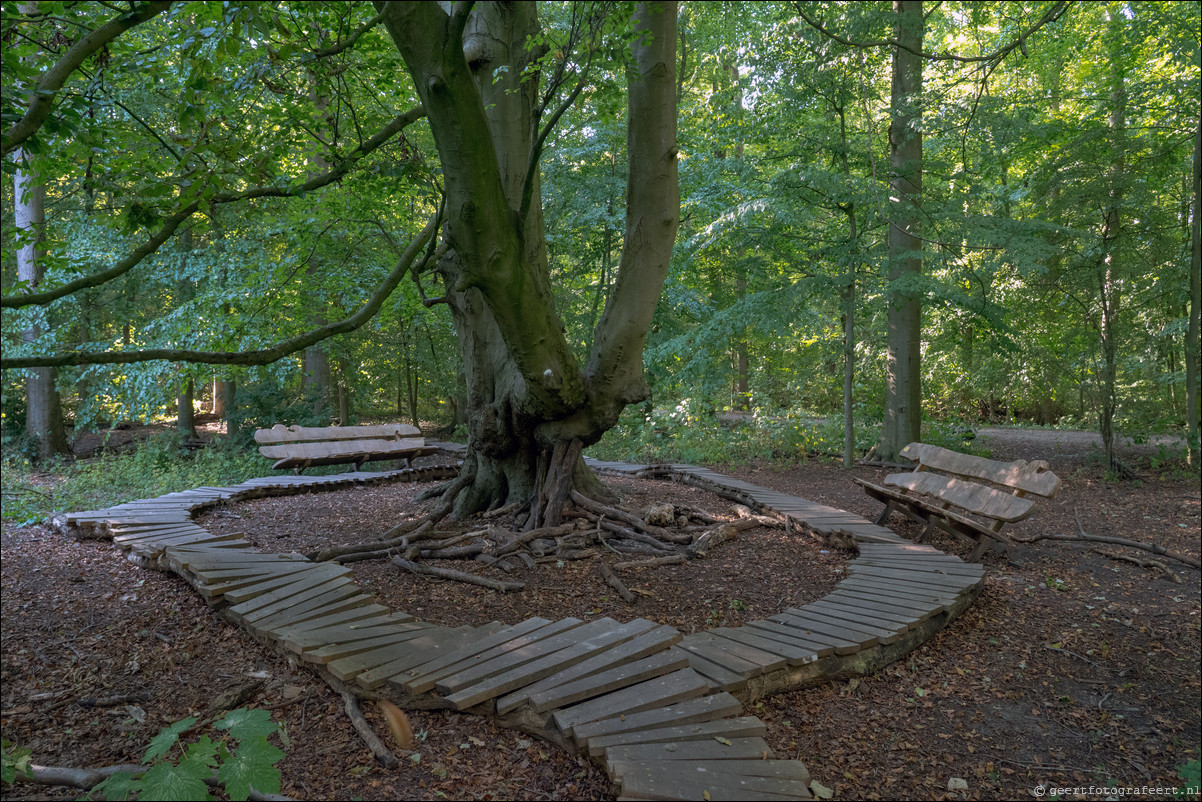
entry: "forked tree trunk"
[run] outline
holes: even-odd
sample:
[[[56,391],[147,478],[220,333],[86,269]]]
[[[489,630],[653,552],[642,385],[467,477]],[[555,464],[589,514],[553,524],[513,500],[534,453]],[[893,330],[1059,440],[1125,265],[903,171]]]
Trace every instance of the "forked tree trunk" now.
[[[536,142],[551,113],[534,117],[541,90],[532,67],[543,52],[527,49],[540,33],[534,3],[476,3],[465,17],[465,4],[404,3],[375,3],[418,88],[439,152],[445,181],[447,254],[438,266],[459,338],[466,379],[469,450],[452,498],[444,498],[459,516],[515,502],[530,503],[529,527],[554,524],[573,488],[596,494],[601,486],[583,464],[580,452],[615,424],[622,409],[650,394],[642,372],[642,350],[667,270],[678,221],[675,128],[675,3],[646,3],[636,6],[634,28],[650,35],[632,37],[628,142],[629,161],[626,236],[618,275],[595,332],[589,361],[581,367],[568,343],[554,303],[546,260]]]

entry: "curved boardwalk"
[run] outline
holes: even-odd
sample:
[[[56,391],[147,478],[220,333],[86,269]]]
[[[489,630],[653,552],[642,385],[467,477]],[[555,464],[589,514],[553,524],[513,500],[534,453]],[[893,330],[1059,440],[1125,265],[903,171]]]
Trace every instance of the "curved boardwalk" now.
[[[431,624],[374,603],[340,564],[311,562],[297,555],[260,553],[238,536],[215,536],[191,521],[195,510],[221,502],[346,484],[424,479],[448,471],[441,468],[254,479],[234,487],[201,488],[58,518],[59,527],[82,536],[111,537],[137,563],[178,573],[227,618],[239,624],[260,641],[291,654],[331,681],[358,685],[359,694],[387,698],[409,708],[451,708],[481,714],[590,757],[606,769],[622,799],[776,800],[810,798],[808,773],[801,761],[777,759],[763,738],[767,728],[757,717],[743,715],[743,705],[768,694],[869,673],[907,653],[961,613],[983,588],[983,568],[900,537],[853,514],[736,480],[692,465],[650,466],[589,461],[600,472],[666,476],[703,486],[785,515],[789,521],[860,549],[845,578],[826,598],[745,625],[687,634],[642,618],[631,621],[530,618],[517,624],[453,628]]]

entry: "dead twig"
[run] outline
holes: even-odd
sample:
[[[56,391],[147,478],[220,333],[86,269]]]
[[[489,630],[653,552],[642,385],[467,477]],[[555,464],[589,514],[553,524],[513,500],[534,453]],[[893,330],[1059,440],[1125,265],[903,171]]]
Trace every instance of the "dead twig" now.
[[[1178,584],[1182,584],[1182,579],[1164,563],[1156,560],[1146,560],[1136,557],[1105,551],[1101,549],[1093,548],[1092,552],[1111,559],[1130,563],[1142,567],[1149,567],[1156,568],[1162,571],[1169,579]]]
[[[399,760],[385,745],[375,733],[367,721],[360,708],[358,698],[349,690],[344,687],[335,687],[343,699],[346,712],[356,731],[372,753],[377,763],[386,768],[396,768],[399,764]]]
[[[501,592],[510,592],[524,589],[526,583],[497,580],[453,570],[424,565],[394,556],[392,562],[398,566],[413,573],[426,575],[478,585]]]
[[[1170,551],[1162,546],[1152,543],[1143,543],[1115,537],[1093,535],[1085,532],[1082,526],[1076,508],[1074,514],[1078,528],[1078,535],[1040,534],[1027,537],[1011,536],[1012,541],[1026,543],[1035,543],[1043,540],[1102,543],[1138,549],[1160,555],[1182,563],[1196,570],[1202,570],[1202,562],[1188,555]]]

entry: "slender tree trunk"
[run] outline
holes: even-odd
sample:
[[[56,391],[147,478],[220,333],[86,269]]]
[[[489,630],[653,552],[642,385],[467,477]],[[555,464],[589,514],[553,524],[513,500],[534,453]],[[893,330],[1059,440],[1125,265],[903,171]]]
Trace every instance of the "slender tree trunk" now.
[[[1114,152],[1110,174],[1109,205],[1105,212],[1102,235],[1103,258],[1097,273],[1101,318],[1099,327],[1101,353],[1099,426],[1107,465],[1114,463],[1114,419],[1117,408],[1117,362],[1119,326],[1118,321],[1122,305],[1120,276],[1122,222],[1121,211],[1125,165],[1125,112],[1127,99],[1124,72],[1122,14],[1113,13],[1110,21],[1111,77],[1111,109],[1109,124]]]
[[[21,244],[17,252],[18,279],[27,283],[31,291],[37,288],[43,276],[44,241],[46,236],[45,205],[46,193],[45,186],[29,167],[29,153],[22,148],[13,153],[17,167],[14,174],[14,221],[17,229],[22,232]],[[52,368],[35,368],[25,371],[26,412],[26,434],[31,442],[37,460],[42,461],[57,455],[70,453],[65,432],[60,400],[56,384],[56,371]],[[22,332],[22,341],[28,344],[36,342],[44,332],[36,323]],[[39,10],[37,1],[19,4],[20,12],[31,15]]]
[[[843,467],[848,470],[854,466],[854,423],[853,418],[854,400],[855,338],[856,283],[857,260],[853,254],[847,266],[847,283],[844,291],[843,340],[843,404],[844,426]],[[850,171],[845,108],[841,105],[837,110],[840,121],[841,146],[840,157],[845,178],[850,182]],[[843,209],[848,219],[850,244],[855,248],[858,242],[858,230],[854,203],[848,203]]]
[[[1197,466],[1199,460],[1200,428],[1199,375],[1199,354],[1202,331],[1200,324],[1200,311],[1202,307],[1202,226],[1199,216],[1202,209],[1202,126],[1196,130],[1193,160],[1193,203],[1191,240],[1189,320],[1185,346],[1186,360],[1186,413],[1190,463]]]
[[[922,266],[920,230],[922,193],[922,68],[923,16],[921,0],[894,0],[895,38],[906,47],[894,47],[892,74],[890,138],[892,185],[896,202],[891,205],[888,243],[890,260],[887,329],[887,365],[885,407],[882,438],[875,455],[884,461],[896,461],[905,445],[921,438],[921,300],[913,287],[899,286],[903,282],[917,278]]]
[[[180,390],[177,399],[177,428],[187,441],[195,441],[199,439],[195,426],[194,393],[194,381],[189,377]]]

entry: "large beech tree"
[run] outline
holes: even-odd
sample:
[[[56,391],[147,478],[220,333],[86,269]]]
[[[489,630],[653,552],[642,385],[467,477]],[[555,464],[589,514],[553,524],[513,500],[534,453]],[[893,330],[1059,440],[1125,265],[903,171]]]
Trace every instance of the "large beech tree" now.
[[[449,491],[460,514],[515,501],[533,500],[528,526],[554,525],[571,488],[590,482],[580,452],[615,424],[623,407],[649,396],[641,362],[645,339],[666,276],[678,222],[674,3],[639,3],[633,18],[632,58],[628,70],[628,184],[625,241],[617,280],[597,327],[587,364],[581,365],[571,351],[554,304],[547,265],[538,173],[538,154],[556,115],[543,101],[537,76],[541,51],[528,45],[540,33],[533,3],[442,4],[430,3],[377,3],[425,107],[442,163],[446,196],[445,253],[437,265],[459,335],[467,383],[470,449],[460,479]]]

